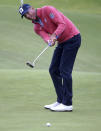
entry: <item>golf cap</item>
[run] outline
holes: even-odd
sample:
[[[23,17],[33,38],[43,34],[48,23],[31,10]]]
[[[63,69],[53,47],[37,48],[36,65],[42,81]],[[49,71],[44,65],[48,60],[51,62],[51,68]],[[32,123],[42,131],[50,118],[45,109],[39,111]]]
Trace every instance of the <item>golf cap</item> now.
[[[20,6],[19,11],[19,14],[20,12],[22,19],[25,13],[26,14],[31,6],[28,4],[22,4],[24,5]]]

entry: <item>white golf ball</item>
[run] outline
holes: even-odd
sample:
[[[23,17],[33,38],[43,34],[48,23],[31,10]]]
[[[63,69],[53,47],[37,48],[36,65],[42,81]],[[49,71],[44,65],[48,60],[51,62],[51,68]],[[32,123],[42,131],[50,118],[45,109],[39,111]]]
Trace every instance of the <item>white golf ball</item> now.
[[[49,127],[52,125],[50,123],[46,123],[46,126]]]

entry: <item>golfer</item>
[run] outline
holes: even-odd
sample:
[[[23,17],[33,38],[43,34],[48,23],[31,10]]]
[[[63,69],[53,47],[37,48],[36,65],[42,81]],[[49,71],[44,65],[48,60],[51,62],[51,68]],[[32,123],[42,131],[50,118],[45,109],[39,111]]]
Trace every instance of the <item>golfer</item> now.
[[[54,46],[57,40],[57,46],[55,49],[51,63],[49,70],[55,89],[57,96],[57,101],[52,104],[43,106],[47,109],[49,109],[53,111],[61,111],[59,112],[66,111],[71,111],[73,110],[72,99],[73,95],[72,90],[72,72],[76,56],[81,43],[81,38],[79,30],[76,27],[72,22],[72,21],[65,16],[59,11],[55,8],[51,6],[45,6],[41,8],[37,8],[37,9],[34,8],[28,4],[23,4],[19,9],[19,13],[20,13],[22,18],[25,17],[26,19],[31,20],[34,25],[34,31],[40,36],[41,36],[44,41],[51,46]]]

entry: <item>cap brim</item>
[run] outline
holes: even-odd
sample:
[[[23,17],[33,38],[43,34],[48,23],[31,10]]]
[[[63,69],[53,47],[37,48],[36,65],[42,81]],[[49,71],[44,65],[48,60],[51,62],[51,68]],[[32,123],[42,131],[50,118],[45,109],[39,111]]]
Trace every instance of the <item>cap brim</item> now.
[[[24,14],[23,16],[22,14],[21,18],[23,19]]]

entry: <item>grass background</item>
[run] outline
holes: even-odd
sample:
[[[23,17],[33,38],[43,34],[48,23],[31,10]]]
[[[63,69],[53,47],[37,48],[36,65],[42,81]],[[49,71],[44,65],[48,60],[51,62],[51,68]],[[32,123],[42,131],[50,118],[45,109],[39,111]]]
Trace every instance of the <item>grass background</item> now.
[[[86,131],[84,130],[90,131],[101,130],[101,95],[100,96],[101,88],[101,39],[101,1],[99,0],[54,0],[36,0],[25,0],[25,3],[30,3],[36,8],[46,5],[52,5],[61,11],[74,22],[79,29],[81,33],[82,37],[82,45],[79,51],[76,61],[73,73],[73,85],[74,95],[73,99],[74,111],[71,113],[56,113],[45,110],[43,108],[44,105],[55,101],[56,97],[54,90],[48,71],[48,69],[54,49],[55,47],[49,49],[45,53],[40,59],[37,64],[34,70],[28,68],[25,64],[27,60],[33,60],[42,50],[46,45],[33,31],[33,27],[32,23],[24,19],[22,20],[18,12],[19,5],[19,1],[9,0],[0,0],[0,131],[43,131],[47,130],[58,131]],[[52,126],[48,128],[45,125],[46,122],[51,122]]]

